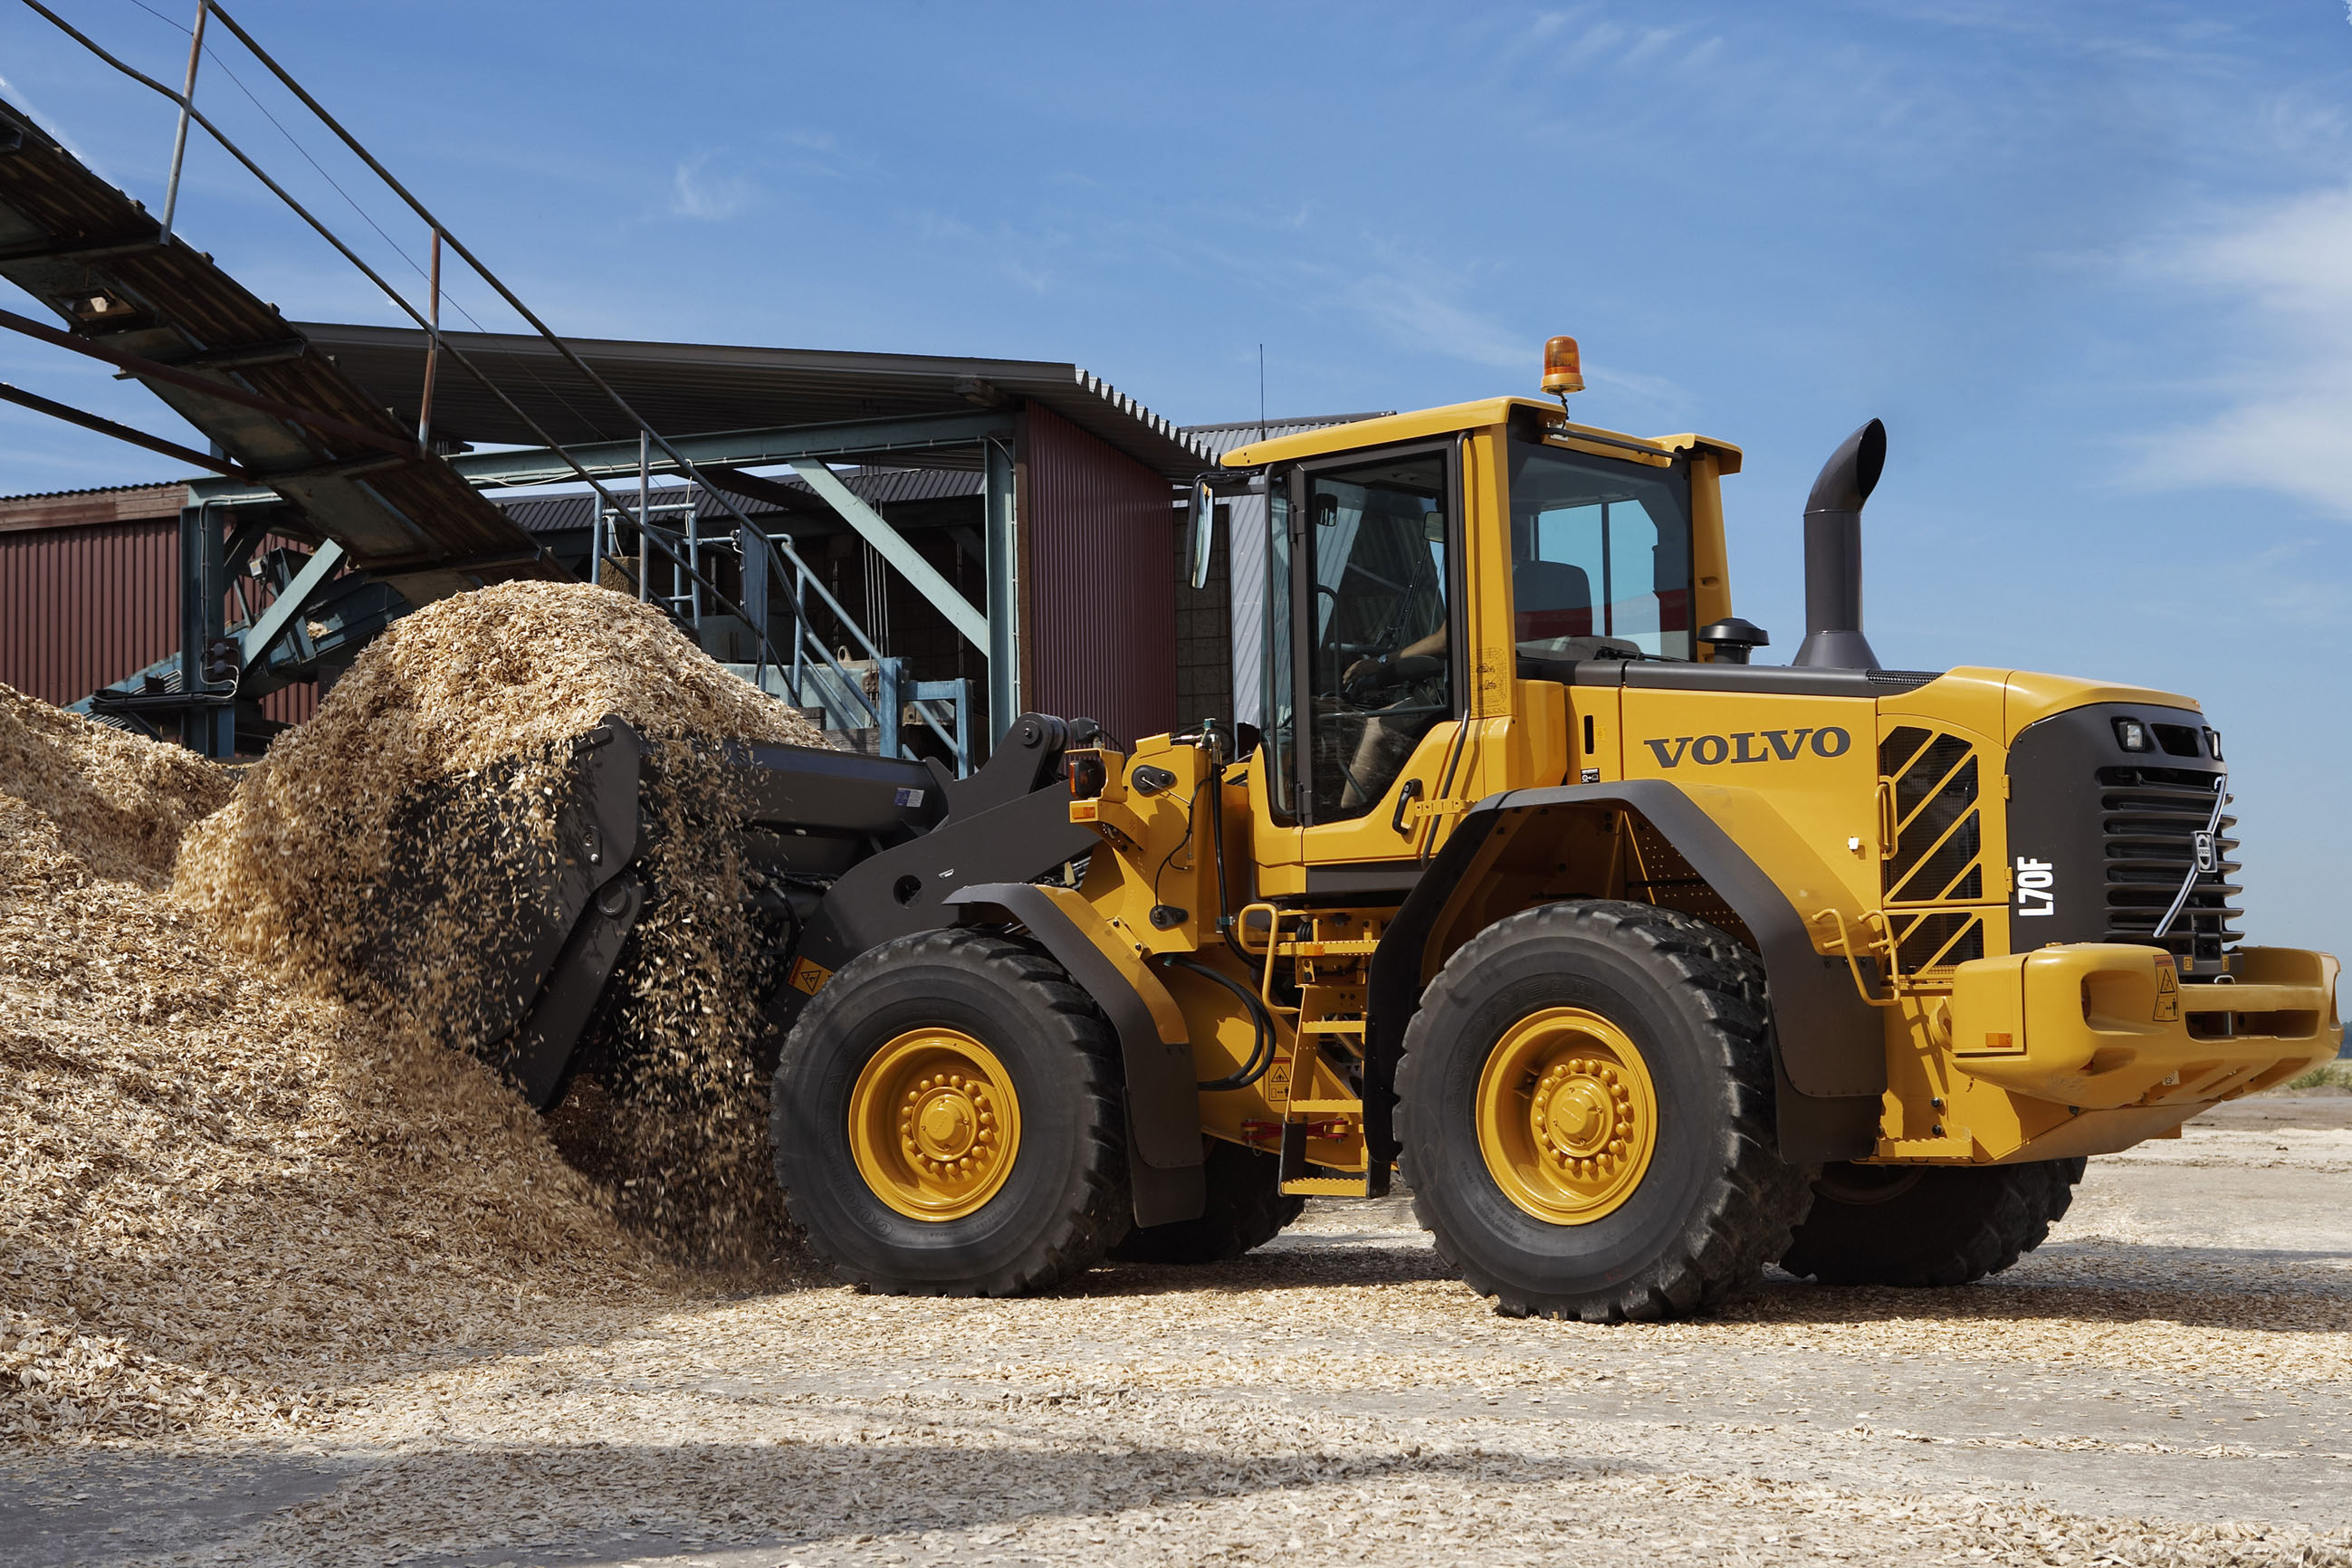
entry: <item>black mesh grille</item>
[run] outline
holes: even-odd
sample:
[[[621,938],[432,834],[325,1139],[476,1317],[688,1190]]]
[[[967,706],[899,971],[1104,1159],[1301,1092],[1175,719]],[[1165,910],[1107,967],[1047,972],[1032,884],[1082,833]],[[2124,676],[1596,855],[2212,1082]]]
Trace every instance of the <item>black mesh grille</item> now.
[[[1979,763],[1969,742],[1959,737],[1906,725],[1889,731],[1879,748],[1880,772],[1892,784],[1897,826],[1894,851],[1885,863],[1883,885],[1889,906],[1948,903],[1979,900],[1984,896]],[[1892,910],[1896,968],[1905,973],[1983,957],[1982,917],[1970,911],[1934,911],[1905,915]]]
[[[1890,902],[1926,903],[1981,897],[1981,831],[1978,810],[1980,770],[1967,742],[1952,735],[1927,736],[1925,731],[1906,727],[1891,732],[1880,749],[1881,773],[1893,781],[1898,830],[1894,852],[1885,864],[1884,885]]]
[[[2234,906],[2242,890],[2232,879],[2241,868],[2231,857],[2238,841],[2229,834],[2236,819],[2223,814],[2216,841],[2218,868],[2199,878],[2180,914],[2162,940],[2153,933],[2195,864],[2193,836],[2204,830],[2213,812],[2215,782],[2225,776],[2191,769],[2109,766],[2097,769],[2105,868],[2106,940],[2162,946],[2183,957],[2219,963],[2227,946],[2240,939],[2232,924],[2243,912]]]
[[[1898,970],[1908,974],[1933,966],[1945,966],[1984,957],[1982,920],[1967,911],[1943,911],[1898,919],[1895,925],[1895,942]]]

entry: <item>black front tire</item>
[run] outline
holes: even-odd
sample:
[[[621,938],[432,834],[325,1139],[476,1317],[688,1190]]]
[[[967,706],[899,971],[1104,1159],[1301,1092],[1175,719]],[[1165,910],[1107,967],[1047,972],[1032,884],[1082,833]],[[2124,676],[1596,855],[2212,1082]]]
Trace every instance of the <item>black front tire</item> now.
[[[1760,961],[1717,927],[1654,906],[1594,900],[1545,905],[1501,920],[1458,950],[1430,986],[1408,1031],[1398,1079],[1400,1135],[1414,1190],[1416,1215],[1465,1280],[1510,1314],[1607,1321],[1662,1318],[1715,1307],[1751,1289],[1805,1211],[1812,1172],[1782,1163],[1774,1135],[1772,1043]],[[1511,1200],[1483,1153],[1477,1128],[1478,1087],[1489,1057],[1519,1022],[1552,1007],[1596,1013],[1622,1031],[1640,1052],[1656,1092],[1655,1144],[1645,1173],[1612,1211],[1582,1223],[1549,1223]]]
[[[806,1008],[782,1046],[775,1076],[771,1125],[778,1173],[792,1217],[840,1277],[878,1293],[1003,1296],[1048,1288],[1097,1264],[1131,1224],[1122,1086],[1114,1034],[1091,1000],[1056,964],[1033,948],[1001,935],[953,930],[919,933],[881,945],[845,965]],[[922,1029],[955,1030],[982,1044],[1006,1069],[1018,1101],[1021,1140],[1001,1187],[976,1211],[948,1219],[915,1218],[885,1202],[859,1168],[851,1126],[853,1095],[862,1071],[891,1041]]]
[[[1832,1286],[1957,1287],[2006,1269],[2046,1239],[2051,1226],[2066,1213],[2086,1163],[2080,1158],[2000,1166],[1894,1166],[1836,1163],[1821,1172],[1811,1209],[1780,1263],[1790,1273]]]
[[[1307,1200],[1302,1195],[1286,1195],[1280,1191],[1278,1157],[1217,1139],[1210,1142],[1204,1163],[1206,1198],[1203,1214],[1195,1219],[1133,1228],[1108,1254],[1117,1262],[1198,1265],[1236,1258],[1268,1241],[1300,1215]]]

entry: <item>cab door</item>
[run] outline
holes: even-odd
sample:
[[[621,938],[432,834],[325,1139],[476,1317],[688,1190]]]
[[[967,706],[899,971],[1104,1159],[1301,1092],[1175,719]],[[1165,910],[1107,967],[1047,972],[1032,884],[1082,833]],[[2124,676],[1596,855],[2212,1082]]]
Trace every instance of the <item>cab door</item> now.
[[[1408,878],[1421,832],[1414,805],[1440,795],[1465,707],[1460,443],[1448,438],[1300,465],[1286,477],[1291,723],[1270,754],[1296,823],[1307,892],[1374,891]]]

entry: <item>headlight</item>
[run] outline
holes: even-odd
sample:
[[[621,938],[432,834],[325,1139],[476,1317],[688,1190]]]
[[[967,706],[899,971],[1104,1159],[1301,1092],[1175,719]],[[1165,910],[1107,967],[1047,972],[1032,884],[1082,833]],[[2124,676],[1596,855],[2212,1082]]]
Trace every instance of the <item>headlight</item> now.
[[[2118,718],[2114,721],[2115,731],[2119,743],[2124,751],[2135,752],[2145,752],[2151,750],[2152,744],[2148,728],[2141,721],[2133,718]]]

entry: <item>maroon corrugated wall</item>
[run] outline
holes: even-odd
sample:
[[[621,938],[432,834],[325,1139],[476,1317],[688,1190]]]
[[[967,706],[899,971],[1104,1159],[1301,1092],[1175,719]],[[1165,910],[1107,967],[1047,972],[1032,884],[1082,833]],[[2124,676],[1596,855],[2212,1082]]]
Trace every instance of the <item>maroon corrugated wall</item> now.
[[[1123,742],[1170,731],[1176,725],[1175,584],[1171,557],[1171,489],[1165,479],[1034,404],[1027,410],[1023,450],[1027,630],[1031,639],[1029,708],[1066,717],[1091,716]]]
[[[121,523],[0,531],[0,683],[59,705],[70,703],[170,654],[178,647],[176,519],[161,519]],[[264,713],[281,722],[300,722],[316,710],[316,688],[300,683],[263,698]]]
[[[163,657],[178,646],[176,522],[166,519],[114,524],[0,532],[0,681],[48,702],[69,703]]]

